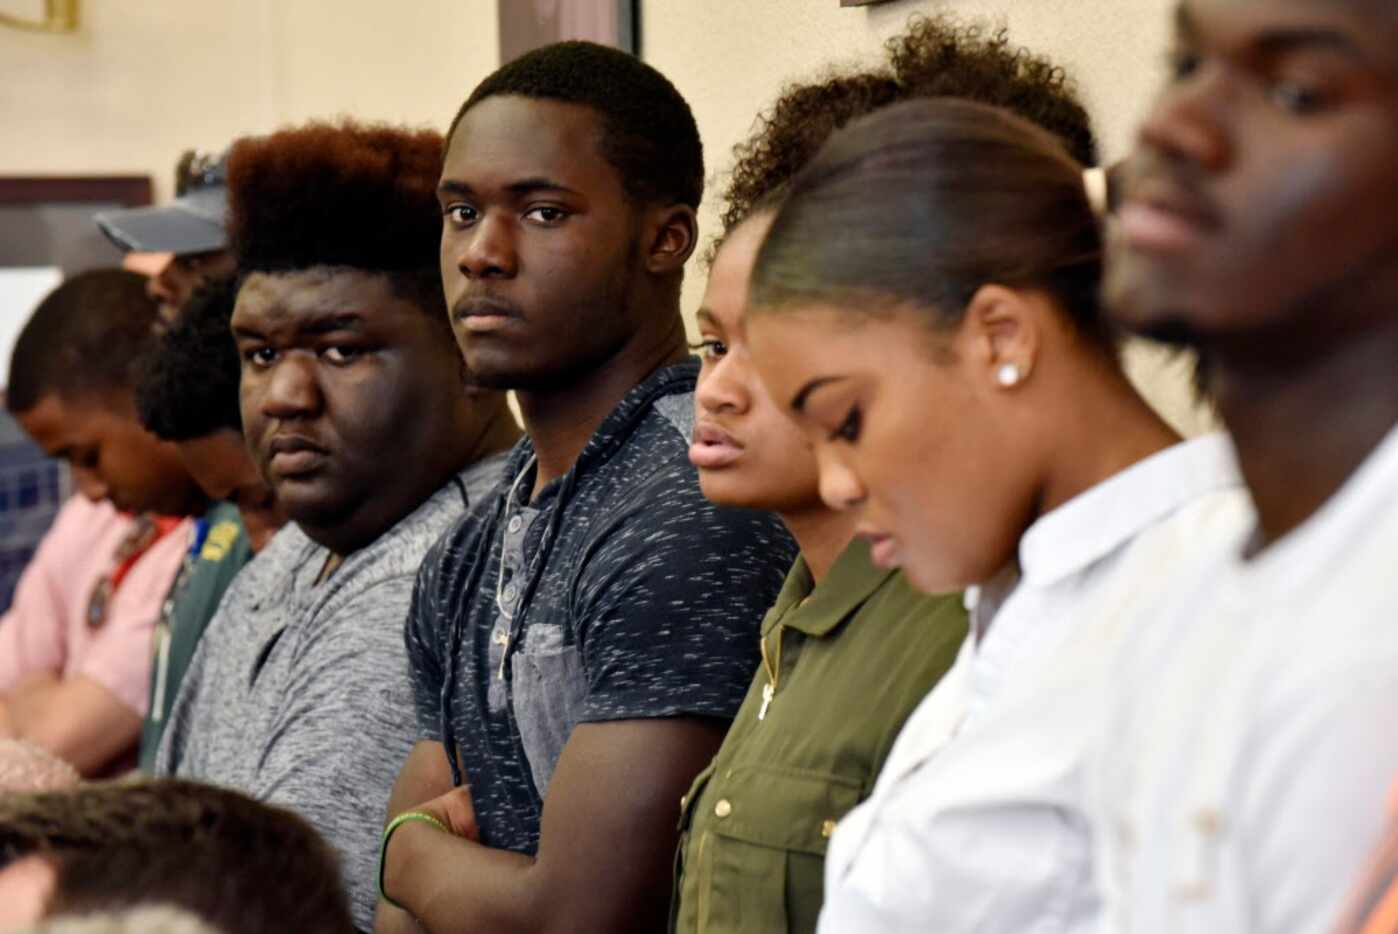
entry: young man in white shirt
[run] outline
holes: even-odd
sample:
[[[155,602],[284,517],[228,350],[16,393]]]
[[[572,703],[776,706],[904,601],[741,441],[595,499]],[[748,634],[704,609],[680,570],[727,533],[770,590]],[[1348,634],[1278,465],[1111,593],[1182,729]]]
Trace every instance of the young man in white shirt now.
[[[1178,6],[1173,78],[1141,132],[1115,233],[1106,295],[1119,321],[1134,330],[1198,348],[1205,362],[1203,372],[1232,435],[1256,514],[1229,532],[1197,542],[1213,570],[1186,586],[1159,590],[1168,619],[1125,647],[1115,667],[1097,839],[1110,929],[1138,932],[1328,932],[1383,825],[1384,790],[1398,771],[1398,583],[1398,379],[1398,173],[1398,5],[1382,0],[1184,0]]]

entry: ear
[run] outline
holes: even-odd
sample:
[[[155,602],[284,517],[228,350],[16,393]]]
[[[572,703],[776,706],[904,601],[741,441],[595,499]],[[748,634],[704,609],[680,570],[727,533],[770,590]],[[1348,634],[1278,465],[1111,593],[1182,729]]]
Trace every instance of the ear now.
[[[1038,361],[1042,337],[1040,310],[1034,296],[1028,293],[997,285],[981,286],[972,298],[963,317],[962,334],[968,361],[981,370],[990,383],[1001,390],[1012,389],[1030,378]]]
[[[686,204],[675,204],[655,207],[647,212],[643,229],[644,262],[647,272],[657,276],[666,276],[680,273],[697,244],[698,226],[695,211]]]

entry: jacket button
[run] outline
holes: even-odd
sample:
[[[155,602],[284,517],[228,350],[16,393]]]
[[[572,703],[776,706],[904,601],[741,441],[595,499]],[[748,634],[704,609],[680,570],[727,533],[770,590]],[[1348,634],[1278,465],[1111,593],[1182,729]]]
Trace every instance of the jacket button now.
[[[821,828],[821,833],[822,837],[827,839],[831,837],[836,828],[836,821],[832,819],[827,819],[823,821]]]
[[[727,799],[722,799],[716,803],[714,811],[716,817],[721,819],[729,816],[732,812],[732,807],[731,802]]]

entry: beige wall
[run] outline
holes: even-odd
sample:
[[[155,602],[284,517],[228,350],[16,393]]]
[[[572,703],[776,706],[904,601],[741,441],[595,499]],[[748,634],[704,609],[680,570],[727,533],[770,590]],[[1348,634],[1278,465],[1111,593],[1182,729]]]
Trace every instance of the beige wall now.
[[[341,114],[443,127],[468,89],[496,65],[496,0],[84,0],[81,31],[74,35],[37,35],[0,28],[0,174],[141,172],[154,176],[159,197],[168,197],[173,161],[185,147],[219,148],[234,137],[313,117]],[[946,10],[1007,25],[1014,40],[1047,52],[1077,77],[1111,159],[1126,151],[1133,125],[1154,91],[1171,0],[898,0],[869,8],[840,8],[837,0],[641,0],[642,54],[674,80],[693,105],[702,132],[715,194],[732,148],[786,81],[812,77],[828,62],[874,62],[884,39],[900,31],[912,12]],[[1135,355],[1131,360],[1155,401],[1178,423],[1195,424],[1181,378]],[[702,293],[702,271],[695,269],[686,286],[685,307],[691,314]],[[707,203],[700,221],[712,232],[717,197]]]
[[[46,35],[0,29],[0,174],[139,172],[154,176],[159,197],[168,197],[174,162],[185,147],[220,148],[236,137],[313,117],[343,114],[422,125],[445,125],[469,87],[496,65],[496,4],[488,0],[84,0],[78,34]]]
[[[812,79],[831,63],[855,65],[880,61],[882,42],[902,31],[913,13],[943,11],[1008,27],[1012,40],[1049,55],[1075,77],[1096,124],[1106,162],[1126,154],[1133,132],[1159,81],[1173,0],[899,0],[865,8],[841,8],[836,0],[642,0],[643,55],[670,77],[689,99],[703,134],[711,195],[701,213],[701,228],[714,232],[724,174],[731,165],[731,147],[749,134],[756,113],[769,105],[786,81]],[[1180,428],[1193,433],[1209,425],[1209,418],[1193,405],[1188,362],[1138,344],[1127,355],[1128,369],[1160,410]],[[702,297],[703,275],[698,269],[685,284],[685,308],[692,313]]]

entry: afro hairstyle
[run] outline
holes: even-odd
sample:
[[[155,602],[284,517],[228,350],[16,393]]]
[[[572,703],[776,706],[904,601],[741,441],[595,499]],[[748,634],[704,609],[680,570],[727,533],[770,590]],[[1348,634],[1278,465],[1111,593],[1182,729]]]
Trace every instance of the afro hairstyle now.
[[[136,273],[118,269],[101,269],[81,273],[60,284],[43,299],[18,336],[12,353],[6,405],[15,414],[27,413],[49,394],[72,400],[117,391],[133,391],[138,383],[145,357],[154,348],[158,306],[146,291],[146,278]]]
[[[260,137],[246,137],[235,142],[228,157],[229,235],[240,273],[297,271],[319,266],[339,266],[388,275],[401,295],[447,323],[438,263],[441,221],[436,191],[442,168],[443,142],[439,132],[346,121],[335,123],[315,122]]]
[[[830,72],[819,82],[787,85],[771,108],[759,115],[753,135],[733,148],[735,162],[725,189],[719,240],[758,208],[770,205],[774,197],[816,153],[832,133],[854,119],[895,102],[924,97],[955,97],[1004,108],[1056,134],[1076,161],[1088,166],[1096,162],[1096,145],[1089,117],[1063,69],[1023,48],[1012,46],[1005,29],[990,31],[979,25],[962,25],[947,14],[934,16],[914,15],[906,32],[885,43],[887,63],[874,69],[851,73]]]
[[[656,69],[621,50],[585,41],[566,41],[538,48],[497,69],[474,89],[450,124],[449,142],[462,118],[473,106],[490,97],[508,95],[583,105],[599,113],[604,121],[600,153],[619,173],[628,196],[637,203],[685,204],[697,210],[703,194],[704,176],[702,144],[692,110],[673,84]]]
[[[165,334],[157,348],[152,352],[136,393],[138,415],[147,429],[164,441],[182,441],[201,438],[223,429],[241,431],[239,391],[241,361],[229,327],[237,293],[237,284],[227,279],[205,287],[194,295],[177,324]]]

